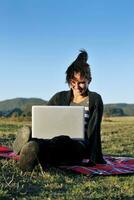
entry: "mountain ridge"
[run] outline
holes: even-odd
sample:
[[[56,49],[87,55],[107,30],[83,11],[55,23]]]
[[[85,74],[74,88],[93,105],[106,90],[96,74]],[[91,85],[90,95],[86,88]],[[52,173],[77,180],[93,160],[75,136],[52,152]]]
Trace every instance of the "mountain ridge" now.
[[[9,99],[1,101],[0,102],[0,116],[4,116],[8,117],[13,115],[16,116],[31,116],[31,109],[33,105],[46,105],[47,103],[47,101],[43,99],[34,97],[29,98],[19,97],[17,98]],[[122,103],[111,103],[109,104],[105,104],[104,107],[104,115],[107,116],[134,116],[134,104]]]
[[[4,111],[16,108],[16,107],[21,109],[25,109],[25,107],[27,107],[29,105],[34,105],[32,104],[38,105],[45,104],[48,102],[40,98],[34,98],[36,97],[32,98],[23,98],[19,97],[17,98],[9,99],[1,101],[0,102],[0,111]]]
[[[0,115],[2,118],[2,116],[6,117],[17,116],[15,117],[22,116],[31,116],[31,109],[33,105],[46,105],[47,103],[48,102],[44,100],[39,98],[24,98],[18,97],[20,98],[15,98],[2,101],[0,101]]]

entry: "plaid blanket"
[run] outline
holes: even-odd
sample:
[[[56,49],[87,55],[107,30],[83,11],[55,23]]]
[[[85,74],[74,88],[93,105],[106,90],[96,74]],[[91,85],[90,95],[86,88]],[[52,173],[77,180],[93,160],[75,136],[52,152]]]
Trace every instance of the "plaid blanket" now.
[[[5,146],[1,146],[0,144],[0,157],[3,158],[10,158],[15,160],[19,160],[19,156],[14,153],[11,149]]]
[[[92,167],[78,166],[62,166],[63,169],[71,170],[75,172],[84,174],[89,175],[111,175],[128,174],[134,174],[134,158],[130,157],[120,157],[104,156],[105,161],[106,159],[107,164],[96,164],[96,165]],[[83,160],[83,162],[88,162],[88,160]]]
[[[92,167],[85,167],[84,164],[89,161],[86,159],[83,160],[83,166],[77,166],[79,165],[73,166],[60,166],[60,169],[66,170],[70,170],[70,171],[79,173],[89,175],[111,175],[128,174],[134,174],[134,157],[122,157],[104,156],[105,161],[106,159],[107,164],[98,164]],[[19,156],[15,154],[12,150],[7,147],[3,146],[0,146],[0,157],[3,158],[10,158],[15,160],[19,160]]]

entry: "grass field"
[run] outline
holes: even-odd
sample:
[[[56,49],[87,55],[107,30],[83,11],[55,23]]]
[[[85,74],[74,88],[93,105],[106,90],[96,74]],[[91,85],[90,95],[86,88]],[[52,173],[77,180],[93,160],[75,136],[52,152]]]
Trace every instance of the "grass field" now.
[[[22,173],[18,167],[16,161],[10,160],[0,159],[0,199],[10,199],[15,200],[21,199],[25,200],[44,199],[49,200],[53,199],[60,200],[72,200],[76,199],[80,200],[84,199],[117,200],[115,199],[128,200],[134,200],[134,175],[123,176],[91,177],[90,176],[73,174],[68,172],[64,172],[58,169],[53,168],[48,171],[43,172],[41,166],[37,166],[32,173]],[[111,155],[124,156],[134,156],[134,117],[121,117],[119,118],[104,118],[102,125],[102,139],[103,153]],[[14,139],[18,129],[24,124],[31,124],[31,122],[29,121],[6,119],[0,119],[0,144],[7,145],[12,148],[12,143]]]

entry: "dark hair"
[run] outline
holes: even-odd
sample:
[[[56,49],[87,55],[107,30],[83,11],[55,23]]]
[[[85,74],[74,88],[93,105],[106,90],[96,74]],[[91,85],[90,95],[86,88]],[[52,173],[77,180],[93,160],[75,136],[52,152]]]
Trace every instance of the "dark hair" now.
[[[80,73],[82,77],[87,79],[89,82],[89,84],[92,78],[91,75],[90,66],[87,62],[88,58],[88,55],[86,51],[84,50],[80,50],[80,52],[75,61],[67,68],[66,73],[66,81],[69,85],[71,79],[75,78],[74,77],[74,73]]]
[[[75,61],[82,62],[83,63],[87,63],[88,57],[88,53],[84,50],[80,50],[80,52]]]

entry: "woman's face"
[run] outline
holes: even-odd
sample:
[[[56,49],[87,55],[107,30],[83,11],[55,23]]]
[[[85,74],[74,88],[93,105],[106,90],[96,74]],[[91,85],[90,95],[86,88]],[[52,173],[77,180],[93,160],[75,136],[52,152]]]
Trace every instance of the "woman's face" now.
[[[73,78],[70,82],[70,87],[73,91],[74,95],[77,95],[84,96],[87,90],[89,83],[90,82],[86,79],[80,76],[82,75],[79,73],[74,73],[74,77]]]

